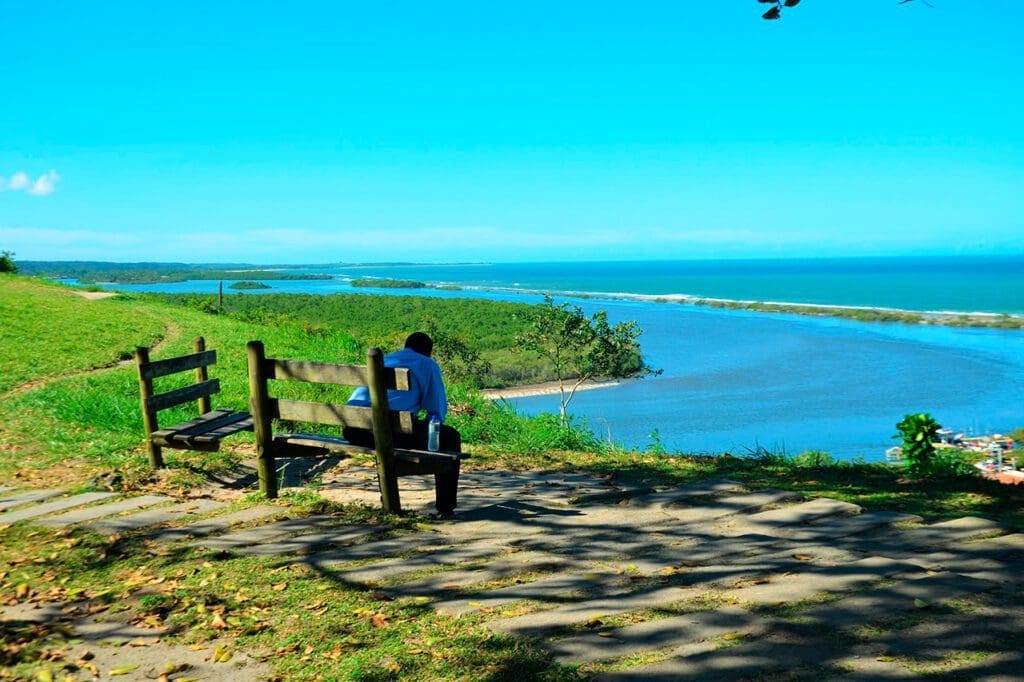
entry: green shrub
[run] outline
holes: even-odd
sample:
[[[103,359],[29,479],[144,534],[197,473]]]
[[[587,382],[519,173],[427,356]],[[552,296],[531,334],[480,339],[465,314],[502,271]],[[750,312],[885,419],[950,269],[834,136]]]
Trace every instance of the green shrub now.
[[[13,259],[14,253],[10,251],[4,251],[0,252],[0,273],[18,273],[18,268]]]
[[[902,439],[902,454],[908,472],[912,476],[920,478],[936,478],[957,476],[972,472],[971,467],[957,451],[948,448],[936,449],[935,444],[941,426],[927,413],[907,414],[896,426],[898,433],[892,437]]]
[[[792,462],[794,466],[806,468],[818,468],[836,465],[836,460],[827,452],[815,450],[809,450],[793,457]]]

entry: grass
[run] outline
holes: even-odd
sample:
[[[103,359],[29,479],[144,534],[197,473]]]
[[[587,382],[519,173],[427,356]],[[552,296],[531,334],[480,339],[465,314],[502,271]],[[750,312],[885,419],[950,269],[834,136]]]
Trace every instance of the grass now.
[[[254,558],[175,545],[169,551],[152,547],[137,535],[101,536],[81,530],[52,530],[19,523],[0,530],[0,602],[80,599],[96,608],[127,609],[138,621],[178,626],[170,641],[205,643],[232,637],[235,647],[266,658],[285,679],[574,679],[590,671],[556,665],[541,649],[482,629],[479,618],[451,619],[436,615],[422,599],[391,601],[381,593],[341,583],[329,573],[269,558]],[[0,276],[0,398],[0,477],[9,484],[89,489],[95,477],[117,470],[122,491],[189,487],[251,455],[251,434],[238,437],[219,454],[166,451],[172,474],[155,477],[146,468],[134,365],[124,362],[136,345],[155,345],[154,359],[189,352],[193,336],[203,335],[219,357],[210,374],[222,383],[213,405],[242,408],[248,403],[244,344],[262,338],[271,356],[358,363],[365,343],[357,329],[343,331],[284,323],[265,325],[125,295],[90,301],[60,287],[22,277]],[[671,486],[713,478],[732,478],[752,489],[772,487],[849,501],[866,507],[918,514],[930,522],[967,515],[996,519],[1014,529],[1024,529],[1024,505],[1018,492],[972,477],[918,482],[885,465],[833,464],[821,453],[796,460],[762,452],[744,456],[684,456],[661,451],[629,452],[603,444],[583,429],[564,429],[552,415],[526,419],[468,389],[451,387],[452,417],[473,454],[468,468],[572,470],[607,476],[621,485]],[[22,624],[3,627],[0,677],[32,679],[43,666],[60,667],[48,657],[68,638],[56,628],[39,630]],[[284,516],[331,512],[342,523],[376,524],[382,536],[409,533],[415,521],[385,516],[367,507],[331,505],[308,489],[278,501]],[[639,614],[643,618],[671,616],[671,611]],[[266,502],[253,495],[239,506]],[[165,417],[168,421],[188,417],[184,411]],[[626,626],[628,617],[608,622]]]

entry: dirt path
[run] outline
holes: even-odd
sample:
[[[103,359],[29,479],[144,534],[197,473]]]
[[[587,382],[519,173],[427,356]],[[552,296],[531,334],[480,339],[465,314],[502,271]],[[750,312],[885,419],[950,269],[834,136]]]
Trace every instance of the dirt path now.
[[[119,359],[109,363],[91,368],[29,381],[16,387],[1,395],[0,399],[8,399],[16,397],[48,385],[58,380],[71,379],[84,376],[97,374],[119,368],[131,363],[132,359]],[[150,348],[151,352],[157,352],[180,337],[182,332],[178,325],[172,323],[165,325],[162,338]],[[75,292],[87,298],[94,298],[85,294],[99,294],[98,298],[106,298],[110,296],[105,292]]]
[[[91,300],[97,300],[109,298],[116,296],[117,292],[75,290],[73,293],[86,299]]]

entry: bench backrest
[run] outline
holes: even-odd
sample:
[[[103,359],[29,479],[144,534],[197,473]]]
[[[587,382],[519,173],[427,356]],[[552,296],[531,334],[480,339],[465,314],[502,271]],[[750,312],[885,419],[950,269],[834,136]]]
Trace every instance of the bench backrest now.
[[[388,484],[382,487],[382,496],[387,497],[384,487],[393,488],[394,500],[398,499],[394,460],[394,432],[413,433],[413,415],[409,412],[392,412],[388,407],[387,389],[409,390],[409,370],[404,368],[387,368],[383,366],[383,353],[377,348],[368,349],[366,366],[267,358],[261,341],[250,341],[247,345],[250,392],[250,411],[253,416],[259,460],[258,464],[261,487],[270,498],[276,495],[276,477],[273,470],[273,420],[278,419],[328,425],[356,427],[373,430],[378,476]],[[268,384],[270,380],[288,381],[349,386],[367,386],[370,394],[371,406],[356,406],[289,399],[271,396]],[[386,509],[390,501],[384,499]]]
[[[144,424],[147,432],[151,433],[159,429],[157,415],[159,411],[196,400],[200,415],[210,411],[210,396],[220,391],[219,380],[208,378],[207,367],[216,363],[216,350],[206,350],[204,337],[194,338],[194,354],[153,361],[149,360],[149,348],[137,347],[134,354],[137,367]],[[162,393],[154,394],[153,379],[187,371],[195,370],[195,383],[187,386]]]

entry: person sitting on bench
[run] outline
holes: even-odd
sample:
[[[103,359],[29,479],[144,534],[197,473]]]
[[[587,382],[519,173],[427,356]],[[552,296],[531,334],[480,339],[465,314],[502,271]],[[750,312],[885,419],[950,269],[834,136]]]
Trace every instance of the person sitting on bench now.
[[[429,418],[436,414],[442,423],[440,434],[440,451],[461,452],[461,434],[455,429],[443,423],[447,413],[446,392],[438,363],[432,359],[433,341],[429,335],[423,332],[414,332],[407,338],[403,349],[383,356],[384,367],[409,369],[410,379],[410,391],[388,390],[388,404],[390,410],[411,412],[415,415],[422,411],[426,412],[426,420],[414,416],[412,434],[395,433],[394,445],[399,448],[427,450]],[[353,445],[373,447],[374,442],[372,430],[346,426],[342,431],[346,440]],[[358,386],[348,401],[348,405],[367,406],[371,404],[368,388]]]

